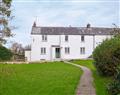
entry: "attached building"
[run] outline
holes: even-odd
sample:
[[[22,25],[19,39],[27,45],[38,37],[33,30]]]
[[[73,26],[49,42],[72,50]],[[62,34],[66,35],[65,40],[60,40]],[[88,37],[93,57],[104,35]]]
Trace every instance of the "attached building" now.
[[[27,57],[28,61],[38,61],[45,60],[49,61],[60,60],[80,59],[85,59],[91,56],[93,51],[97,45],[98,46],[103,40],[108,39],[110,39],[113,35],[112,28],[104,28],[94,27],[90,27],[90,24],[87,25],[87,27],[39,27],[34,23],[33,27],[32,25],[31,38],[31,50],[29,53],[30,55],[27,54],[28,58]]]

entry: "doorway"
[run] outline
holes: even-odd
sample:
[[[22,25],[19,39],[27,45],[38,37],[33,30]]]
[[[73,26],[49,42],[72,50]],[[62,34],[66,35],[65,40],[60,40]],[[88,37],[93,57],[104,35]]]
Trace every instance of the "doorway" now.
[[[60,58],[60,48],[55,48],[55,54],[56,58]]]

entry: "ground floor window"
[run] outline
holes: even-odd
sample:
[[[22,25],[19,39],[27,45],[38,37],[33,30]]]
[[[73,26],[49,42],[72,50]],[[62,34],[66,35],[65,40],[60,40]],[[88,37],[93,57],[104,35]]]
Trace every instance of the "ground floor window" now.
[[[46,54],[46,48],[44,47],[41,48],[41,52],[42,56],[44,54]]]
[[[80,54],[85,54],[85,47],[80,47]]]
[[[65,54],[69,54],[70,52],[70,48],[69,47],[65,47]]]

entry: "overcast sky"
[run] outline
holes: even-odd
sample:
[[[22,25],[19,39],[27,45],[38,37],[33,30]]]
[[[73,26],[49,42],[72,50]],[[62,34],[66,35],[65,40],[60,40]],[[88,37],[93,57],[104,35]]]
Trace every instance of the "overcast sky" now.
[[[73,26],[82,27],[86,26],[87,23],[90,23],[92,27],[112,27],[112,23],[115,23],[116,25],[120,25],[120,12],[119,8],[120,4],[119,0],[13,0],[12,5],[12,15],[16,16],[12,22],[12,24],[17,27],[18,27],[17,29],[13,30],[13,33],[16,34],[13,38],[9,39],[11,40],[9,41],[18,42],[24,45],[30,44],[30,34],[33,23],[36,19],[37,25],[38,26],[69,26],[69,25]]]

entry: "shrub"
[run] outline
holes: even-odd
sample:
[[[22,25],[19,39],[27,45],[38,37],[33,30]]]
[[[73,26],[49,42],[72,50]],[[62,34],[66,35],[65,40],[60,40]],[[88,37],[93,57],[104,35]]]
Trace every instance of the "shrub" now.
[[[93,53],[94,63],[99,73],[106,76],[113,76],[116,72],[116,68],[118,65],[119,63],[120,65],[120,36],[116,36],[118,37],[115,37],[111,39],[103,41],[104,42],[97,47],[96,48]]]
[[[11,59],[12,58],[12,54],[10,50],[9,50],[3,46],[0,45],[0,61],[7,61]]]
[[[108,90],[110,95],[120,95],[120,68],[118,68],[118,71],[114,78],[113,82],[108,85]]]

